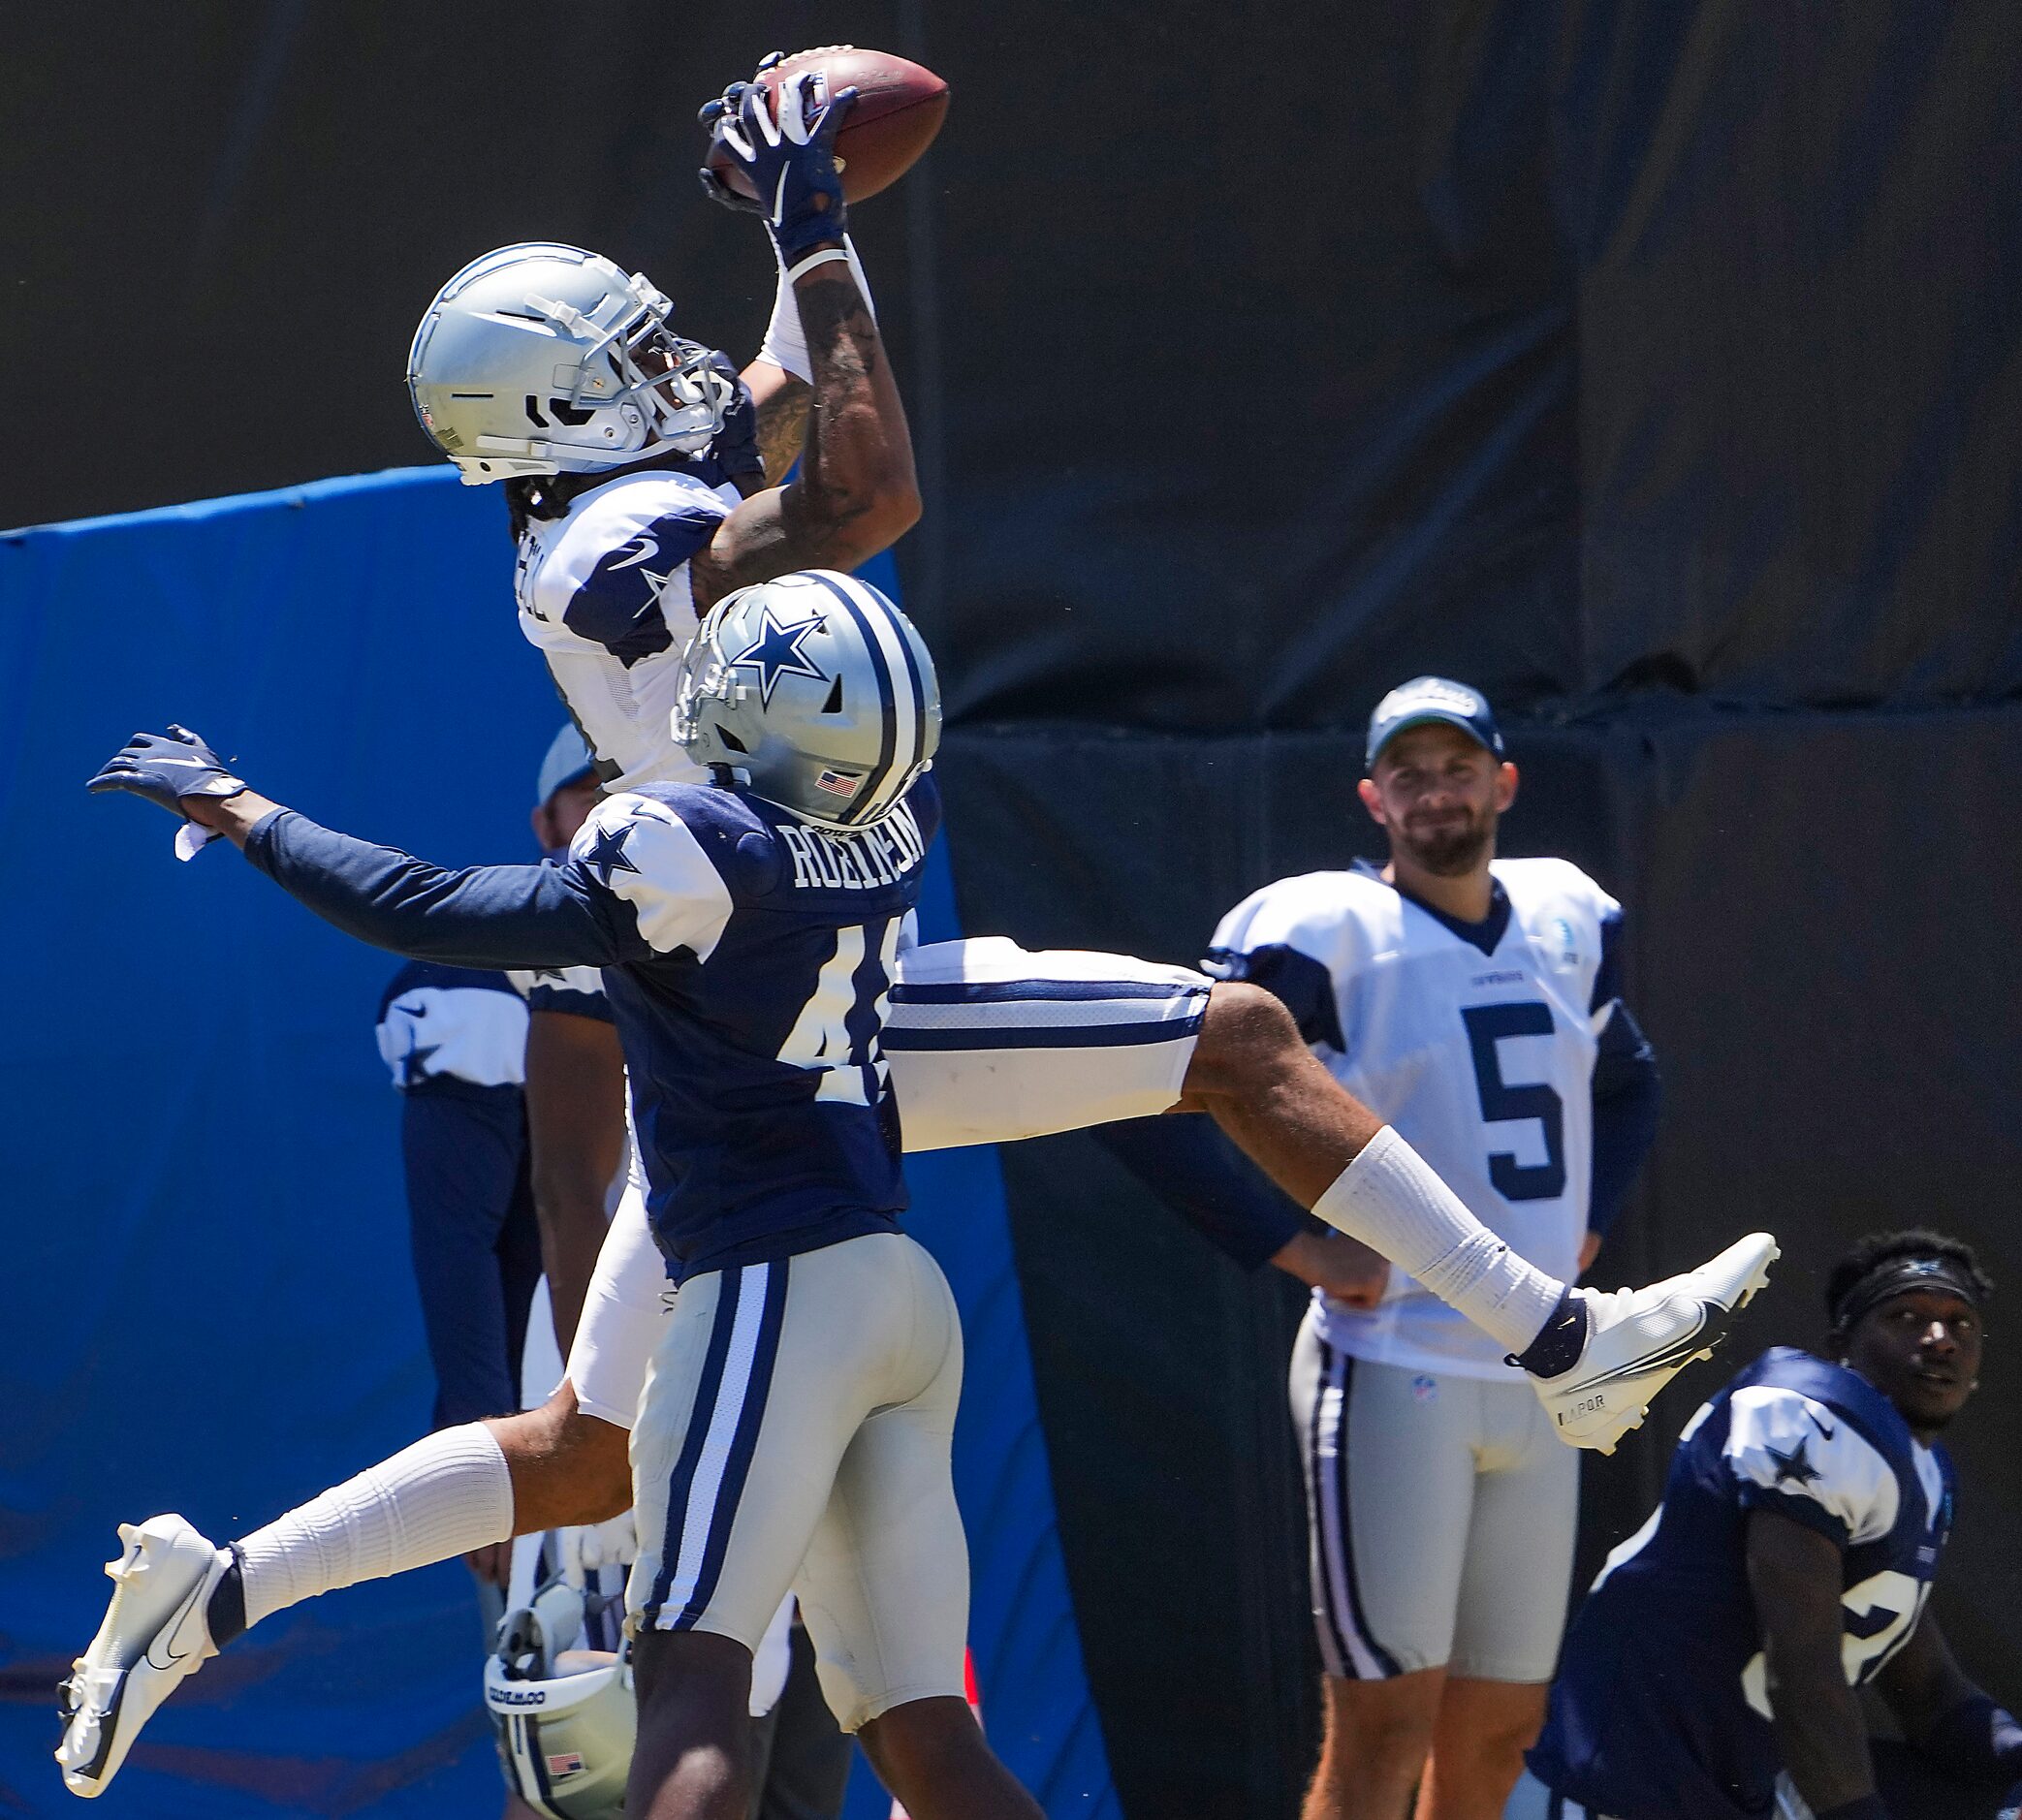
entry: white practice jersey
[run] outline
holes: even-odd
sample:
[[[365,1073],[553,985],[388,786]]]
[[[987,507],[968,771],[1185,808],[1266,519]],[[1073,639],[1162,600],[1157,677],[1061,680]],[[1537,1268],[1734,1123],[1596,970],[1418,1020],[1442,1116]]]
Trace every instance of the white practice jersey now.
[[[689,565],[741,497],[735,486],[681,469],[656,468],[619,476],[576,497],[559,518],[533,520],[521,540],[515,584],[521,631],[542,651],[568,706],[598,759],[619,769],[610,787],[702,781],[703,773],[672,740],[670,726],[680,659],[697,628]]]
[[[1603,965],[1603,929],[1619,919],[1621,906],[1576,866],[1556,859],[1496,861],[1496,906],[1483,926],[1461,925],[1405,896],[1371,869],[1306,874],[1274,883],[1241,902],[1216,928],[1209,970],[1264,984],[1288,1004],[1316,1053],[1343,1086],[1394,1125],[1482,1222],[1541,1269],[1571,1282],[1587,1225],[1592,1157],[1592,1084],[1599,1033],[1614,1011],[1613,986]],[[1501,1348],[1403,1272],[1394,1271],[1384,1302],[1374,1311],[1354,1310],[1323,1296],[1323,1338],[1355,1357],[1411,1369],[1499,1379],[1509,1375]]]

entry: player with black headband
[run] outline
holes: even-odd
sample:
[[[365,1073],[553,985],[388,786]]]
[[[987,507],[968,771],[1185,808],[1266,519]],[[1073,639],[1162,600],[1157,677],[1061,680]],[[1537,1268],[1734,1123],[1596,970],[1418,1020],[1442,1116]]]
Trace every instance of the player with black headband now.
[[[1831,1329],[1823,1357],[1781,1346],[1763,1355],[1691,1419],[1675,1453],[1662,1503],[1642,1529],[1612,1553],[1572,1624],[1532,1771],[1550,1792],[1549,1820],[1906,1820],[1880,1794],[1858,1688],[1871,1683],[1893,1711],[1916,1757],[1966,1788],[1993,1791],[2022,1775],[2022,1727],[1960,1671],[1927,1604],[1954,1513],[1953,1469],[1937,1438],[1976,1389],[1989,1281],[1966,1243],[1921,1229],[1865,1239],[1833,1269],[1826,1297]]]

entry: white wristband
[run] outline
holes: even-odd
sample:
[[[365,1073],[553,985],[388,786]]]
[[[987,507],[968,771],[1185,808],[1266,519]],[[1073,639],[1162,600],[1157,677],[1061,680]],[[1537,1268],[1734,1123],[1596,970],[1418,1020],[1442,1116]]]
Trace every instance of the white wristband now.
[[[787,284],[792,284],[802,275],[823,265],[833,262],[848,263],[849,255],[845,248],[839,246],[822,250],[808,256],[786,270]]]
[[[774,310],[757,356],[806,383],[811,381],[811,368],[789,271],[780,267]],[[872,319],[876,319],[875,304],[862,266],[846,235],[842,245],[849,255],[852,270]],[[832,248],[798,265],[796,270],[806,268],[813,259],[834,256]]]

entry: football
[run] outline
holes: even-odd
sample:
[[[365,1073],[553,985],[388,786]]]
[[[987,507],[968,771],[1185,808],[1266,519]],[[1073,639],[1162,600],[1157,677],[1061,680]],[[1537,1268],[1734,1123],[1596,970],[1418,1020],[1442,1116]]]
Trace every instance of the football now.
[[[859,96],[837,134],[836,152],[846,202],[857,202],[884,190],[906,172],[933,141],[946,114],[951,91],[944,79],[919,65],[890,53],[847,46],[831,46],[797,52],[755,79],[774,106],[777,79],[805,71],[821,70],[831,93],[855,86]],[[721,145],[720,135],[712,140],[707,163],[726,183],[747,198],[753,194],[747,179]]]

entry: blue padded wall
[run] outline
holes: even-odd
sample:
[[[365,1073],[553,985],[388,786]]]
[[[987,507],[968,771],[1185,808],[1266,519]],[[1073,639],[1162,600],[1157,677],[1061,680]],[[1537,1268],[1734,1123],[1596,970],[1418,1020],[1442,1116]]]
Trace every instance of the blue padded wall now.
[[[76,1815],[52,1763],[52,1687],[99,1621],[115,1522],[177,1509],[214,1537],[240,1533],[421,1432],[431,1395],[408,1260],[394,1100],[373,1049],[370,1023],[389,959],[324,927],[219,848],[177,865],[167,819],[129,800],[87,800],[79,784],[130,731],[175,717],[199,729],[270,794],[324,820],[454,863],[528,855],[531,779],[559,711],[542,665],[516,634],[500,502],[433,467],[12,534],[0,540],[0,826],[11,857],[0,931],[11,959],[0,1035],[0,1180],[12,1266],[0,1287],[0,1814]],[[98,1812],[167,1820],[487,1812],[499,1787],[476,1694],[482,1639],[466,1575],[454,1564],[320,1599],[255,1629],[164,1707]],[[1067,1600],[996,1165],[990,1152],[960,1152],[915,1167],[916,1230],[946,1264],[967,1321],[970,1365],[956,1464],[975,1566],[974,1645],[995,1742],[1056,1816],[1117,1813]],[[943,862],[929,920],[952,932],[954,898]]]

